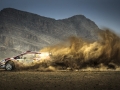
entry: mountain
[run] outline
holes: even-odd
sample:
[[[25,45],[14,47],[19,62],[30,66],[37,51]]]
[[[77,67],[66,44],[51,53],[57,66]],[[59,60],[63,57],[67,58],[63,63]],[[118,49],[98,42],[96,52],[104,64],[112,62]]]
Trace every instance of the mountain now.
[[[84,16],[82,15],[77,15],[64,19],[58,20],[54,20],[56,19],[46,17],[31,13],[11,8],[6,8],[0,11],[0,13],[0,59],[16,55],[27,50],[39,51],[42,48],[47,46],[52,45],[61,41],[65,38],[71,36],[77,36],[89,39],[96,39],[96,34],[99,30],[98,26],[92,21]]]

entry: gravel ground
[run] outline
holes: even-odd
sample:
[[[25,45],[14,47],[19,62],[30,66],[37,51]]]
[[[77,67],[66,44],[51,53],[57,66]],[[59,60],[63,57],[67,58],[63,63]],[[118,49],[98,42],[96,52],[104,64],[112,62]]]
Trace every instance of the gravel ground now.
[[[68,71],[70,72],[66,71],[50,72],[28,71],[18,71],[10,72],[2,70],[0,70],[0,90],[119,90],[120,88],[120,72],[116,71],[106,71],[102,72],[92,71]]]

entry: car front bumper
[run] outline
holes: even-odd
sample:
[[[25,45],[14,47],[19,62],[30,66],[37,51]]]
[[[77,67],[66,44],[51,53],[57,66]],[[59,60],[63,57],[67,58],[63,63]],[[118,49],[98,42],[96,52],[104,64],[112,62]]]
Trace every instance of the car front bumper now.
[[[1,69],[5,68],[5,64],[1,65],[0,63],[0,68],[3,68]]]
[[[4,60],[0,62],[0,68],[5,68],[5,61]]]

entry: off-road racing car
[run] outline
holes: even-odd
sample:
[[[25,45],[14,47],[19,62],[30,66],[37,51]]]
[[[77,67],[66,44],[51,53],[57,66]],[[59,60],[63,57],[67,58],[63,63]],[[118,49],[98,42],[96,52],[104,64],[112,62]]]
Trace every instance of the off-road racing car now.
[[[29,65],[33,63],[37,62],[44,59],[49,59],[50,57],[50,53],[46,52],[38,52],[30,51],[26,51],[26,52],[11,58],[7,58],[3,60],[0,61],[0,68],[2,68],[8,71],[14,70],[16,68],[15,63],[16,62],[17,62],[24,65]]]

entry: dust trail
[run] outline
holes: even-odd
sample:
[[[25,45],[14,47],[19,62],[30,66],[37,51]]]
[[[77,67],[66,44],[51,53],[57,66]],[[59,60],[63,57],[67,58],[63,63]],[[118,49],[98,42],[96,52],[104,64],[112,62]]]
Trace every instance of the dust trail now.
[[[104,71],[113,70],[120,71],[120,37],[114,33],[110,30],[108,29],[104,29],[106,30],[101,30],[99,33],[99,40],[95,41],[89,41],[82,38],[73,36],[68,38],[68,39],[61,43],[53,46],[43,48],[40,52],[51,52],[52,54],[51,59],[49,60],[40,60],[40,62],[34,63],[32,65],[28,66],[23,66],[22,64],[16,63],[17,70],[26,70],[43,71],[48,71],[65,70],[73,70],[90,71]]]
[[[69,38],[67,42],[66,40],[64,43],[52,46],[44,48],[40,51],[45,51],[53,53],[52,54],[52,61],[50,65],[58,69],[79,69],[90,68],[90,67],[94,69],[105,69],[103,68],[110,69],[115,69],[119,67],[120,65],[120,37],[108,29],[104,30],[101,30],[99,33],[100,39],[97,41],[93,41],[95,42],[88,41],[78,37],[74,37],[74,36]]]
[[[16,61],[14,61],[16,69],[15,67],[16,72],[17,71],[25,71],[23,70],[27,71],[25,70],[30,71],[44,71],[42,72],[49,71],[56,71],[56,69],[50,65],[51,64],[47,61],[46,63],[46,61],[34,63],[29,65],[23,65],[23,64]]]

